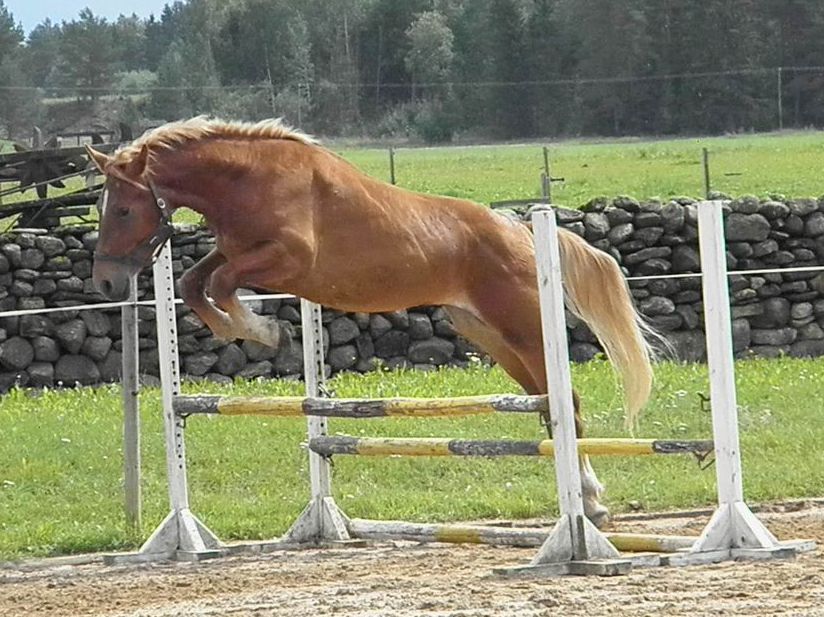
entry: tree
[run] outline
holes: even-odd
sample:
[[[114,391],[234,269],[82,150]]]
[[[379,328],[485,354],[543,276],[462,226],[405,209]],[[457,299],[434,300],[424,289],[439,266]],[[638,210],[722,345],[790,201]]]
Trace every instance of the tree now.
[[[96,17],[89,8],[81,10],[78,20],[64,24],[60,46],[60,51],[62,56],[61,69],[76,89],[78,96],[96,99],[106,87],[110,86],[115,70],[116,52],[112,30],[104,18]]]
[[[136,15],[127,16],[121,15],[112,26],[113,32],[113,37],[116,47],[116,53],[120,70],[131,71],[137,71],[146,66],[146,24]]]
[[[191,110],[186,96],[182,88],[186,76],[182,51],[183,43],[179,40],[175,40],[167,49],[159,64],[157,72],[157,88],[152,92],[149,107],[152,116],[160,119],[169,120],[179,119],[191,115]]]
[[[14,54],[22,42],[24,38],[22,27],[14,21],[13,16],[2,0],[0,0],[0,62],[6,59],[9,55]]]
[[[526,56],[524,40],[524,18],[518,0],[490,0],[487,18],[487,41],[489,56],[489,80],[492,84],[489,97],[489,117],[493,120],[492,130],[498,136],[504,138],[520,137],[532,134],[532,119],[529,110],[529,89],[522,83],[530,79]]]
[[[46,19],[31,31],[21,60],[25,71],[33,84],[39,87],[44,86],[49,75],[59,64],[61,28]]]
[[[405,57],[405,65],[413,79],[413,83],[441,83],[449,77],[454,57],[453,46],[454,36],[446,21],[446,17],[434,11],[427,11],[419,15],[405,33],[409,41],[409,49]]]
[[[42,105],[41,96],[38,90],[32,86],[32,81],[23,69],[21,57],[22,49],[15,52],[7,54],[0,63],[0,120],[3,126],[6,138],[12,139],[23,133],[27,134],[31,130],[31,126],[37,122],[42,111]]]

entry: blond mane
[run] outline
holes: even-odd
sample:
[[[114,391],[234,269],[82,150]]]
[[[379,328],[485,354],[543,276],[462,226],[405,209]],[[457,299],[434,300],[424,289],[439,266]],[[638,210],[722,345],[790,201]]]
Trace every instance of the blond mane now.
[[[198,116],[191,119],[169,123],[148,131],[128,145],[117,151],[114,156],[114,164],[127,163],[137,157],[144,146],[149,147],[150,159],[155,149],[169,149],[189,142],[212,138],[259,139],[281,139],[297,141],[306,144],[318,144],[315,138],[287,125],[279,118],[253,122],[236,122],[210,118],[206,116]]]

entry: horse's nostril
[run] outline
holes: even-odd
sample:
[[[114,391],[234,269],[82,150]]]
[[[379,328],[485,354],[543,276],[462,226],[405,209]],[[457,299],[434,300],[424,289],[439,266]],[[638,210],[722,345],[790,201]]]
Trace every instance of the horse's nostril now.
[[[107,279],[100,282],[100,290],[103,295],[107,297],[111,297],[113,289],[113,283]]]

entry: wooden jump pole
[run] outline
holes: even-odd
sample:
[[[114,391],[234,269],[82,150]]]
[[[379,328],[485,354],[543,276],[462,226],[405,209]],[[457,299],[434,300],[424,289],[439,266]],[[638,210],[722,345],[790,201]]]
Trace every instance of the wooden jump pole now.
[[[430,542],[477,544],[497,546],[538,547],[547,539],[548,529],[536,528],[497,527],[486,525],[412,523],[403,521],[382,521],[359,519],[349,519],[349,530],[356,537],[367,540],[384,541],[400,540],[425,543]],[[691,548],[698,537],[688,536],[606,532],[605,536],[616,549],[622,552],[644,552],[673,553]]]
[[[511,456],[555,457],[555,447],[552,440],[534,441],[490,440],[467,440],[447,438],[366,438],[343,436],[328,436],[309,439],[308,446],[311,451],[322,456],[345,455],[372,456],[401,456],[424,457],[461,456],[494,457]],[[641,456],[671,454],[694,454],[702,459],[713,451],[713,443],[709,441],[676,441],[645,439],[595,438],[577,439],[578,454],[610,456]]]
[[[291,417],[316,416],[346,418],[409,417],[425,417],[481,415],[503,412],[522,413],[542,413],[547,411],[547,397],[510,395],[474,396],[432,399],[415,398],[367,399],[335,399],[315,397],[231,397],[207,395],[177,396],[174,401],[174,409],[178,415],[207,414],[234,415],[259,415],[277,417]]]

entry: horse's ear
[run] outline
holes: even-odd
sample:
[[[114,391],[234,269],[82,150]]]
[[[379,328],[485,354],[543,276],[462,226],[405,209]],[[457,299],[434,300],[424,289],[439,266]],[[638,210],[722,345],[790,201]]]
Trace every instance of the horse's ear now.
[[[124,169],[128,176],[137,179],[142,176],[146,168],[148,162],[149,150],[148,145],[143,144],[139,153],[127,163],[125,164]]]
[[[97,150],[86,144],[85,147],[87,153],[101,173],[106,173],[106,167],[111,163],[111,157]]]

